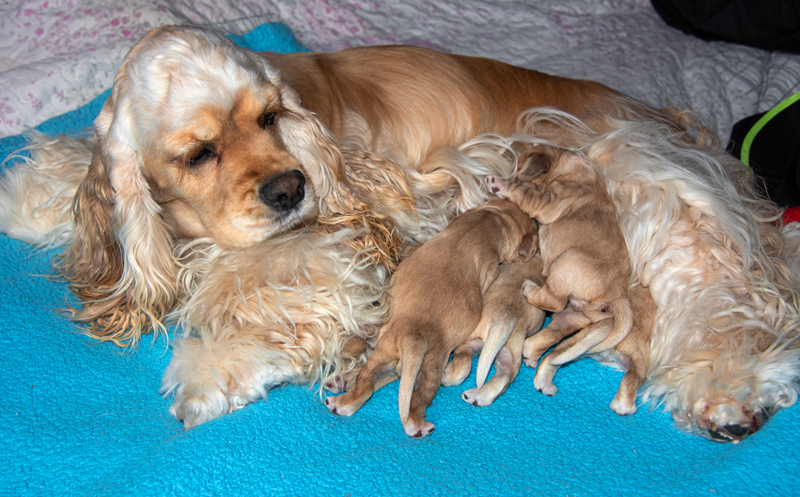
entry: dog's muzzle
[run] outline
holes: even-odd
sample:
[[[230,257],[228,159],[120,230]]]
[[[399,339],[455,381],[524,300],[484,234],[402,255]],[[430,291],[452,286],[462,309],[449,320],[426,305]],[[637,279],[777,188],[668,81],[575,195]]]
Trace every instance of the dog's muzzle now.
[[[305,195],[305,176],[298,170],[291,170],[268,179],[259,189],[259,197],[270,208],[277,213],[286,213],[294,209],[297,205],[301,203]]]

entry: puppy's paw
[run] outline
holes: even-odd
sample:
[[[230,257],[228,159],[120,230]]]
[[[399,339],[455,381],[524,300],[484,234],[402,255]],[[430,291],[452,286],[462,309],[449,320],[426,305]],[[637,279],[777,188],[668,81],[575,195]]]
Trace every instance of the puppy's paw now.
[[[404,430],[406,434],[410,437],[415,438],[423,438],[433,433],[436,426],[426,420],[419,422],[415,422],[408,420],[404,425]]]
[[[357,412],[361,405],[354,405],[348,398],[347,394],[338,396],[327,397],[324,402],[326,408],[333,414],[343,417],[348,417]]]
[[[497,397],[496,392],[490,392],[483,388],[475,388],[464,391],[461,396],[462,400],[476,407],[484,407],[492,404]]]
[[[523,284],[522,289],[523,294],[527,297],[530,293],[541,287],[535,282],[531,280],[526,280]]]
[[[615,397],[609,405],[609,407],[612,411],[621,416],[631,415],[636,413],[638,409],[635,402],[631,403],[626,402]]]
[[[468,360],[457,360],[455,359],[449,362],[444,371],[442,378],[441,385],[446,387],[457,386],[464,382],[471,372],[471,358]]]
[[[501,198],[505,198],[508,192],[509,183],[498,176],[491,175],[486,177],[486,182],[487,186],[491,192]]]
[[[332,393],[342,393],[347,391],[354,383],[359,371],[359,370],[353,370],[347,371],[329,378],[324,384],[324,389]]]
[[[533,385],[536,390],[548,396],[554,396],[558,391],[558,387],[552,382],[553,375],[547,374],[541,369],[547,366],[541,364],[534,378]]]

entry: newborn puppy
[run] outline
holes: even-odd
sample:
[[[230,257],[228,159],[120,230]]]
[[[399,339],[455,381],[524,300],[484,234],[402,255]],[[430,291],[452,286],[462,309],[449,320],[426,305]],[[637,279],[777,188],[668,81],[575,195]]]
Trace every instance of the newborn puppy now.
[[[597,352],[613,348],[627,335],[632,326],[633,316],[628,295],[628,282],[630,263],[627,246],[617,222],[613,203],[601,179],[590,162],[576,153],[548,146],[536,146],[520,157],[521,171],[513,184],[495,176],[487,176],[487,183],[492,192],[517,204],[528,214],[539,222],[539,245],[544,266],[543,275],[547,282],[542,286],[528,279],[523,286],[523,292],[531,304],[543,310],[557,312],[565,308],[570,297],[583,301],[586,315],[593,322],[613,316],[614,325],[610,333],[604,337],[598,333],[586,333],[575,347],[578,356],[587,351]]]
[[[524,282],[528,279],[544,284],[541,259],[538,255],[529,261],[521,261],[500,265],[498,277],[483,296],[483,308],[480,322],[468,342],[456,348],[452,358],[445,370],[442,386],[460,385],[469,375],[474,355],[481,352],[477,367],[476,388],[462,392],[462,399],[475,406],[488,406],[506,390],[509,384],[514,381],[521,365],[523,348],[526,338],[541,329],[545,316],[544,312],[528,303],[521,291]],[[491,364],[495,363],[495,375],[485,383]]]
[[[629,295],[633,311],[633,326],[628,335],[613,349],[588,355],[601,362],[616,364],[626,371],[615,396],[609,407],[619,415],[633,414],[637,411],[636,400],[639,388],[644,384],[650,364],[650,342],[654,321],[656,306],[649,290],[637,284],[630,290]],[[549,395],[555,394],[558,389],[551,381],[561,365],[575,359],[573,347],[583,339],[583,335],[594,334],[604,336],[609,334],[613,326],[613,319],[601,320],[593,324],[582,308],[583,302],[571,300],[566,309],[553,315],[551,323],[545,330],[527,339],[523,348],[527,366],[535,367],[541,355],[556,343],[579,330],[583,330],[561,342],[547,355],[539,366],[534,381],[534,386],[540,391]]]
[[[333,414],[348,416],[357,411],[369,398],[375,390],[400,376],[398,407],[401,420],[407,435],[418,438],[430,435],[435,426],[425,419],[425,414],[441,384],[445,365],[454,349],[468,340],[477,326],[481,316],[483,294],[497,277],[500,264],[531,257],[536,249],[536,227],[534,222],[514,204],[505,200],[492,200],[483,206],[466,212],[454,219],[446,229],[416,250],[400,264],[392,279],[390,291],[390,312],[388,321],[383,327],[375,349],[356,379],[354,387],[341,396],[327,398],[325,404]],[[375,384],[377,378],[387,375],[389,380],[383,378],[379,385]]]

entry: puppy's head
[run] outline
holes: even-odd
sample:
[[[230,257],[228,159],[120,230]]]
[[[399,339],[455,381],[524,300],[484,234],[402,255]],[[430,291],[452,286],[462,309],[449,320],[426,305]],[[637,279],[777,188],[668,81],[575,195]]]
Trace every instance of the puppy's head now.
[[[486,203],[483,208],[492,210],[500,213],[509,219],[512,223],[515,234],[514,241],[510,243],[511,247],[515,252],[511,253],[508,259],[511,261],[519,259],[526,261],[530,261],[535,254],[538,248],[538,228],[535,220],[531,218],[516,205],[510,201],[502,199],[493,199]]]
[[[514,176],[513,181],[520,183],[528,187],[538,186],[542,182],[547,174],[561,155],[561,150],[557,148],[545,145],[539,145],[525,151],[519,155],[517,172]]]

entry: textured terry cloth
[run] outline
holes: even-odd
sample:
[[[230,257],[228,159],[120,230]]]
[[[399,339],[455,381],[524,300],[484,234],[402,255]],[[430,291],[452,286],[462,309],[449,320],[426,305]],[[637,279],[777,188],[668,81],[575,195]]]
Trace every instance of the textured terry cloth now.
[[[185,432],[168,411],[171,400],[159,396],[160,378],[171,356],[166,342],[144,340],[138,349],[126,352],[111,344],[97,344],[79,334],[69,319],[56,310],[66,306],[67,285],[47,278],[55,251],[40,251],[0,235],[0,330],[0,385],[3,389],[0,416],[0,495],[183,496],[218,495],[250,497],[260,495],[345,497],[396,495],[423,496],[532,495],[555,496],[707,496],[796,495],[800,485],[796,468],[800,455],[800,410],[796,406],[776,414],[760,431],[738,445],[720,445],[675,430],[668,414],[643,407],[633,416],[619,417],[607,408],[623,374],[585,359],[562,368],[555,380],[561,391],[550,399],[532,388],[533,371],[524,367],[515,383],[490,407],[474,408],[460,399],[460,393],[475,382],[474,374],[460,387],[442,388],[428,413],[437,430],[425,440],[410,439],[404,433],[397,414],[397,382],[377,392],[357,414],[345,419],[330,414],[310,388],[291,386],[274,389],[269,398]],[[102,101],[40,126],[45,132],[74,132],[90,125]],[[0,153],[4,156],[22,142],[15,139],[0,140]],[[251,48],[277,49],[271,39]]]

